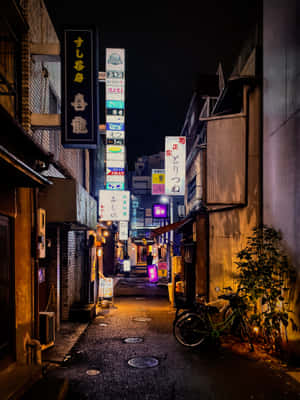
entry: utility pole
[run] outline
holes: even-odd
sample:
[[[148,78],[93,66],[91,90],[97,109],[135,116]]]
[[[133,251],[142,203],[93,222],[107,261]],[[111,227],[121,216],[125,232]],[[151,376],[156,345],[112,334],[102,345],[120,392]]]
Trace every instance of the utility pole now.
[[[170,230],[169,235],[168,245],[169,249],[169,273],[170,271],[169,281],[172,282],[172,264],[173,250],[174,232],[173,230]],[[173,222],[173,197],[171,196],[169,196],[169,208],[170,217],[169,219],[171,225]]]

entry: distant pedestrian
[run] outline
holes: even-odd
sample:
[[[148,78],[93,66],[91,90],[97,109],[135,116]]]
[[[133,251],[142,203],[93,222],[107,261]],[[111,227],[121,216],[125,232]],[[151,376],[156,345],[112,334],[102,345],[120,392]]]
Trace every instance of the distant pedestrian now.
[[[152,253],[150,252],[147,256],[147,265],[152,265],[153,259]]]

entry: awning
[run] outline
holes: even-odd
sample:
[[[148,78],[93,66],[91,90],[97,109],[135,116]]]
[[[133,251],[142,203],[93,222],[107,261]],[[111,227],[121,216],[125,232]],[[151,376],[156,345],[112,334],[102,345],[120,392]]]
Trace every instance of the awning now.
[[[155,229],[151,231],[151,236],[154,237],[161,235],[172,230],[176,230],[190,222],[194,220],[193,219],[192,217],[187,217],[182,220],[165,226]]]
[[[26,164],[12,154],[6,149],[0,145],[0,163],[1,179],[0,183],[5,184],[22,187],[34,187],[46,185],[52,183],[43,176],[31,168]]]

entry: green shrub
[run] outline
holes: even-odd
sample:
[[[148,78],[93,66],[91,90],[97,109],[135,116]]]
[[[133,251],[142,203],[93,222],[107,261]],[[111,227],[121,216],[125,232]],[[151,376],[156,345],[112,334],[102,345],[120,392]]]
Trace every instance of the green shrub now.
[[[258,227],[254,227],[252,236],[248,238],[246,247],[237,254],[238,262],[236,262],[238,270],[238,285],[242,287],[250,308],[249,318],[253,326],[259,327],[265,342],[269,344],[272,349],[280,350],[282,341],[281,328],[284,327],[286,335],[286,328],[288,324],[290,309],[289,307],[292,289],[296,278],[296,274],[294,269],[289,262],[282,246],[282,238],[280,233],[271,227],[265,225]]]

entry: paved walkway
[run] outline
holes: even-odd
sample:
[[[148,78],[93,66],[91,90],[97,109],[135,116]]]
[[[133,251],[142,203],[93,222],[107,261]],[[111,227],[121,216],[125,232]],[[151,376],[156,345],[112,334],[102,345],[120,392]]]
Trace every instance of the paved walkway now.
[[[226,349],[216,352],[200,350],[189,350],[177,343],[172,334],[172,323],[174,316],[174,310],[168,301],[165,287],[165,297],[153,295],[154,288],[145,281],[137,281],[136,286],[132,285],[133,279],[126,280],[116,287],[116,296],[113,307],[102,311],[88,327],[71,351],[67,360],[62,366],[49,371],[44,382],[67,381],[69,385],[67,400],[99,399],[112,400],[116,399],[125,400],[194,400],[238,400],[245,399],[274,400],[281,399],[300,400],[300,384],[286,374],[287,370],[269,363],[250,360],[237,355]],[[141,356],[144,362],[146,357],[152,357],[159,363],[151,368],[133,368],[128,361]],[[130,337],[142,337],[142,343],[124,343],[124,339]],[[126,290],[131,286],[132,296],[119,295],[124,289],[124,285]],[[143,294],[136,295],[135,290],[143,290]]]

